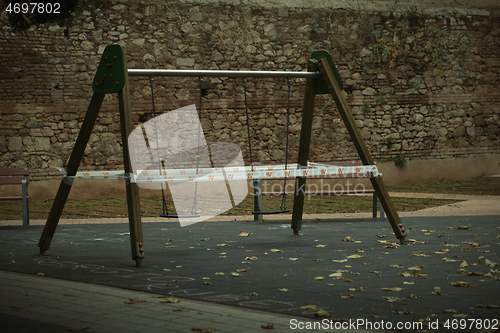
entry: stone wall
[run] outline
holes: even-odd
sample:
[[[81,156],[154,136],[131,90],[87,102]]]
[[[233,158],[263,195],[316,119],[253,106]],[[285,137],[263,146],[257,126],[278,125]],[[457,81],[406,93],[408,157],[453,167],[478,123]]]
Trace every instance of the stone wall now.
[[[101,53],[106,45],[118,43],[125,47],[129,68],[265,70],[305,70],[311,51],[324,49],[330,52],[342,78],[347,98],[366,143],[377,161],[440,159],[468,157],[500,156],[499,126],[500,104],[500,21],[498,8],[478,9],[456,6],[430,10],[385,4],[382,8],[339,8],[338,2],[330,7],[314,8],[274,6],[244,3],[239,5],[200,0],[187,3],[174,1],[116,1],[101,8],[81,8],[69,28],[51,24],[34,27],[22,33],[13,31],[8,27],[5,11],[0,18],[0,167],[29,167],[34,180],[59,178],[54,167],[66,165],[92,94],[91,84]],[[231,141],[241,146],[246,161],[250,162],[242,79],[204,78],[200,84],[197,78],[154,78],[153,87],[157,114],[195,103],[199,106],[201,90],[202,125],[208,141]],[[285,156],[288,84],[286,80],[249,78],[245,83],[250,115],[253,161],[283,163]],[[326,94],[317,97],[310,159],[317,161],[357,160],[357,155],[331,99]],[[121,169],[121,139],[116,95],[107,95],[85,153],[82,170],[106,170]],[[290,85],[289,160],[295,161],[297,156],[304,88],[304,79],[292,79]],[[136,125],[153,117],[150,83],[147,78],[131,78],[132,108]]]

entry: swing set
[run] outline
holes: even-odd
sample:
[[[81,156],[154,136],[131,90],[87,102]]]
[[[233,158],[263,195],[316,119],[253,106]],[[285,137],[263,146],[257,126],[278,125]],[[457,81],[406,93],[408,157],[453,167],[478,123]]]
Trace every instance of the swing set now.
[[[265,214],[277,214],[290,212],[286,207],[286,183],[288,178],[295,178],[295,187],[291,225],[294,235],[298,235],[301,228],[305,195],[304,191],[307,177],[315,175],[337,175],[342,173],[371,172],[370,180],[390,223],[396,237],[404,245],[406,235],[401,228],[402,224],[386,188],[352,115],[342,90],[342,82],[328,51],[313,51],[306,72],[264,71],[183,70],[133,69],[128,69],[126,58],[120,45],[110,45],[105,48],[93,82],[93,94],[72,152],[57,193],[38,244],[42,256],[48,250],[73,183],[74,179],[84,177],[78,171],[86,147],[105,96],[110,93],[117,93],[118,95],[123,154],[124,171],[88,172],[82,173],[93,178],[99,178],[99,174],[105,174],[101,178],[125,179],[132,257],[137,267],[141,266],[145,254],[140,209],[138,184],[139,180],[133,171],[128,139],[134,128],[132,118],[129,83],[128,76],[149,77],[153,107],[153,115],[156,119],[156,112],[153,85],[154,77],[159,76],[182,77],[198,77],[200,95],[198,117],[201,112],[202,89],[201,83],[203,77],[221,77],[242,78],[250,160],[250,166],[231,174],[232,179],[249,180],[255,183],[266,178],[284,178],[283,198],[279,210],[264,211],[259,207],[251,213],[257,216]],[[244,80],[248,77],[283,78],[287,81],[288,104],[286,110],[286,144],[285,165],[271,167],[255,166],[253,161],[246,85]],[[315,166],[308,163],[309,150],[311,138],[315,96],[319,94],[331,94],[334,101],[364,166],[350,169],[326,165]],[[290,107],[290,82],[291,78],[306,78],[306,83],[297,164],[288,164],[288,146]],[[179,218],[199,217],[195,193],[190,214],[173,214],[168,211],[163,187],[165,182],[165,169],[158,155],[158,177],[148,179],[161,183],[163,211],[160,216],[168,218]],[[190,170],[191,174],[198,175],[199,145],[198,147],[196,167]],[[193,177],[195,192],[199,181],[204,181],[205,177]],[[259,191],[258,186],[254,186],[254,191]],[[226,171],[223,180],[227,180]]]

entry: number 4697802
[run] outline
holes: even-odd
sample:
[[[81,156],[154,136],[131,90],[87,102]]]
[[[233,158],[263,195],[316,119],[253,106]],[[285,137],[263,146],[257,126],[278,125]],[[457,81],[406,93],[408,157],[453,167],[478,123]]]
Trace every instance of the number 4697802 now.
[[[9,3],[5,11],[10,14],[12,13],[17,14],[21,13],[25,14],[29,13],[50,14],[60,14],[61,3]]]

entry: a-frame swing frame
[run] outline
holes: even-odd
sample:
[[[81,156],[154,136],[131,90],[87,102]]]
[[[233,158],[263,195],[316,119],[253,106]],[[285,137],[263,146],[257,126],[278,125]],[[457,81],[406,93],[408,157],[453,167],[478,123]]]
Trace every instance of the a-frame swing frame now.
[[[176,71],[154,70],[128,70],[126,58],[120,45],[109,45],[104,51],[93,84],[93,94],[66,169],[66,176],[62,179],[39,242],[40,254],[44,254],[49,248],[72,185],[73,179],[77,172],[105,96],[109,93],[117,93],[118,97],[123,153],[124,170],[126,175],[133,175],[128,144],[128,138],[134,127],[132,119],[129,82],[128,75],[139,76],[161,75],[166,76],[216,76],[239,77],[245,76],[266,77],[306,77],[306,87],[299,145],[298,166],[307,166],[312,130],[315,97],[317,93],[325,93],[325,89],[330,93],[349,133],[363,164],[373,165],[374,161],[362,137],[342,91],[340,79],[330,56],[327,51],[314,51],[306,72],[263,72],[241,71]],[[138,185],[127,177],[126,190],[132,257],[138,267],[142,265],[144,254],[144,247]],[[383,207],[396,237],[404,244],[405,236],[399,227],[400,219],[380,175],[370,179]],[[305,188],[306,177],[296,177],[294,201],[291,226],[296,236],[301,228],[305,193],[301,189]]]

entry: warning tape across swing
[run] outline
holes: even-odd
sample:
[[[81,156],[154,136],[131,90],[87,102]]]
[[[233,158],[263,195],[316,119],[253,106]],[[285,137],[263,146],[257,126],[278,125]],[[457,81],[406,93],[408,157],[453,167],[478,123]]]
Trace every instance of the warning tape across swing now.
[[[165,183],[202,182],[236,180],[247,180],[277,178],[281,178],[310,177],[319,176],[335,178],[340,178],[345,174],[360,174],[360,176],[369,173],[373,177],[380,175],[376,165],[351,166],[339,166],[309,162],[307,167],[297,167],[297,164],[289,164],[285,170],[285,165],[259,166],[250,166],[211,168],[201,168],[150,170],[138,170],[138,174],[127,174],[123,171],[87,171],[79,172],[74,176],[67,176],[66,171],[62,168],[56,168],[62,173],[65,178],[72,179],[97,179],[128,180],[134,183]]]

